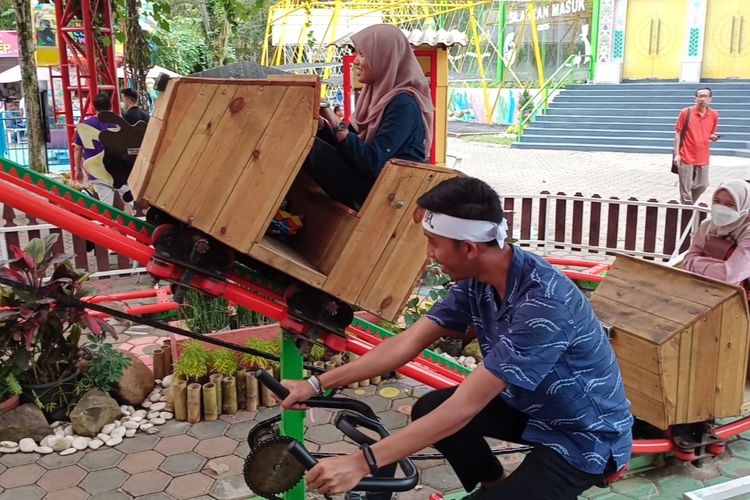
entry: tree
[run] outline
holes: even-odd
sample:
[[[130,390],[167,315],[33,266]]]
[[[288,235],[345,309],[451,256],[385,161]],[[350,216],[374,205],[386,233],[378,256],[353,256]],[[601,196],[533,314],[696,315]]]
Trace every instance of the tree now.
[[[141,104],[145,104],[148,96],[146,84],[146,77],[151,65],[151,55],[147,39],[140,25],[140,8],[141,4],[140,0],[127,0],[126,45],[125,44],[126,62],[126,68],[129,78],[136,93],[138,94]]]
[[[35,46],[31,8],[31,2],[27,0],[13,0],[13,5],[15,12],[20,60],[20,66],[22,79],[21,84],[25,104],[28,135],[29,167],[37,171],[42,172],[47,172],[45,136],[41,112],[41,106],[35,59]]]

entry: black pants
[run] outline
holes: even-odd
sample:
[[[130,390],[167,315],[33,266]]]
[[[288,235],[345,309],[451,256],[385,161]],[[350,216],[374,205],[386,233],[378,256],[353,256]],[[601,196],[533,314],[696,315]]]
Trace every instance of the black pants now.
[[[365,178],[355,170],[350,164],[338,151],[335,147],[319,134],[302,167],[322,188],[331,198],[355,210],[360,209],[373,185],[373,182]]]
[[[503,470],[502,466],[492,452],[484,437],[490,437],[514,443],[527,444],[521,437],[528,420],[527,416],[506,404],[498,397],[489,404],[464,427],[452,435],[434,444],[435,448],[445,456],[457,475],[466,491],[471,492],[478,483],[495,481],[501,477]],[[552,449],[536,444],[534,449],[527,455],[519,467],[498,486],[477,497],[482,499],[533,500],[575,500],[579,494],[615,472],[614,464],[610,464],[602,475],[594,475],[578,470]],[[456,388],[434,390],[418,400],[412,409],[412,418],[416,420],[438,407],[452,395]]]

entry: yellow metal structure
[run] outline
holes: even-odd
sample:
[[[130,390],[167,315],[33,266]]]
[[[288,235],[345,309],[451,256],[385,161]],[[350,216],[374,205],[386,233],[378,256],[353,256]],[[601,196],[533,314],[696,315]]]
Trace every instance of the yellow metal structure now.
[[[623,73],[624,79],[632,80],[653,79],[679,79],[682,61],[686,50],[686,28],[687,0],[629,0],[626,26],[625,55]],[[728,0],[716,0],[720,3]]]
[[[702,73],[703,78],[721,79],[730,78],[750,79],[750,0],[709,0],[708,7]]]

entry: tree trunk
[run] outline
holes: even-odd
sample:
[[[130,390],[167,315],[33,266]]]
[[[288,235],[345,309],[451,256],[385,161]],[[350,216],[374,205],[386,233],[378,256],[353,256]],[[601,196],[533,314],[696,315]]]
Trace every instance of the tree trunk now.
[[[46,148],[44,136],[44,126],[41,115],[41,104],[39,96],[39,87],[36,70],[35,55],[35,46],[31,8],[31,2],[27,0],[13,0],[14,9],[16,14],[17,33],[20,58],[20,66],[22,79],[21,84],[24,97],[28,135],[29,167],[39,172],[47,172],[46,153]]]
[[[146,77],[151,65],[150,62],[150,51],[148,43],[140,26],[139,19],[141,0],[126,0],[128,14],[127,21],[126,54],[126,62],[128,77],[133,83],[133,88],[138,95],[140,105],[146,104],[148,100],[148,93],[146,85]]]

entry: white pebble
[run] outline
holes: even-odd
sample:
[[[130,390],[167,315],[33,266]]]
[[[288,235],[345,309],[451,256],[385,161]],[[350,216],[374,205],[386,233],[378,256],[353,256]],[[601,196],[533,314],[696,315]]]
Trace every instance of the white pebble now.
[[[156,411],[151,411],[153,412],[149,412],[146,418],[149,420],[159,416],[160,412]]]
[[[462,364],[465,362],[466,358],[466,356],[462,355],[458,358],[458,362]]]
[[[135,421],[126,421],[128,422],[124,422],[123,425],[126,429],[137,429],[139,425],[139,423]]]
[[[149,398],[150,401],[153,402],[158,402],[160,397],[160,394],[158,393],[152,393]]]
[[[39,446],[34,449],[35,453],[44,454],[49,454],[53,452],[54,451],[51,447],[45,446]]]
[[[150,427],[144,431],[145,433],[150,435],[153,434],[157,433],[160,431],[155,427]]]
[[[160,379],[155,379],[154,382],[157,385],[162,385],[162,380]]]
[[[100,433],[109,435],[115,428],[116,427],[114,424],[110,423],[111,424],[107,424],[101,429]]]
[[[62,427],[58,427],[54,429],[54,435],[57,436],[63,436],[64,434]]]
[[[161,382],[162,387],[167,388],[171,386],[173,379],[173,375],[169,375],[165,376],[163,380]]]
[[[143,417],[139,416],[134,416],[130,418],[131,423],[132,422],[140,423],[143,421]]]
[[[64,435],[69,436],[73,435],[74,433],[74,429],[73,431],[72,425],[69,425],[64,428]]]
[[[126,428],[121,426],[122,427],[118,427],[110,433],[111,438],[120,438],[120,439],[124,436],[127,429]]]
[[[111,423],[116,427],[119,427],[121,424],[121,420],[118,419]]]
[[[72,443],[76,436],[72,435],[66,435],[62,437],[72,446]]]
[[[61,436],[57,436],[49,441],[48,445],[55,451],[60,452],[65,450],[71,447],[70,443],[65,437]]]
[[[472,364],[476,364],[476,360],[475,358],[471,356],[467,356],[465,360],[465,363],[468,365]]]
[[[49,444],[50,440],[54,439],[55,436],[53,435],[47,435],[49,436],[45,436],[40,442],[40,446],[42,447],[49,446]]]
[[[92,441],[88,443],[88,447],[91,449],[95,450],[101,447],[104,443],[102,440],[98,439],[93,439]]]
[[[71,447],[64,450],[59,453],[62,456],[64,456],[72,454],[79,450],[75,450],[77,449]]]
[[[108,446],[112,447],[118,445],[123,442],[123,438],[121,437],[113,437],[105,443]]]
[[[150,421],[155,425],[162,425],[167,422],[166,421],[165,419],[160,417],[157,417]]]
[[[63,422],[61,421],[56,421],[49,425],[53,429],[55,429],[61,425],[62,425]]]
[[[165,402],[167,401],[167,397],[166,395],[162,395],[161,397],[160,395],[159,401],[161,402]]]
[[[72,445],[73,447],[78,450],[83,450],[87,448],[87,444],[86,440],[81,437],[77,437],[73,440]]]
[[[100,433],[98,435],[97,433],[96,439],[100,440],[103,442],[104,442],[110,438],[110,436],[108,434]]]
[[[0,453],[6,453],[10,454],[11,453],[15,453],[19,451],[19,447],[0,447]]]
[[[174,417],[173,413],[169,412],[162,412],[158,415],[162,418],[166,420],[169,420],[173,418]]]
[[[164,402],[158,402],[156,403],[155,403],[149,408],[153,411],[159,411],[163,410],[166,406],[166,403]]]
[[[140,430],[145,431],[153,427],[153,424],[149,422],[148,422],[140,425]]]
[[[25,453],[29,453],[34,451],[37,446],[36,442],[30,438],[25,438],[20,440],[19,445],[20,451]]]
[[[130,419],[137,418],[142,418],[146,416],[147,415],[147,411],[145,410],[139,410],[135,412],[134,412]]]
[[[14,448],[18,446],[18,444],[17,442],[9,441],[0,441],[0,447],[7,448]]]
[[[153,404],[152,403],[150,400],[145,400],[141,405],[144,408],[151,408],[149,407]]]
[[[131,428],[126,430],[125,437],[129,437],[128,438],[132,437],[136,434],[137,430],[136,428]]]

